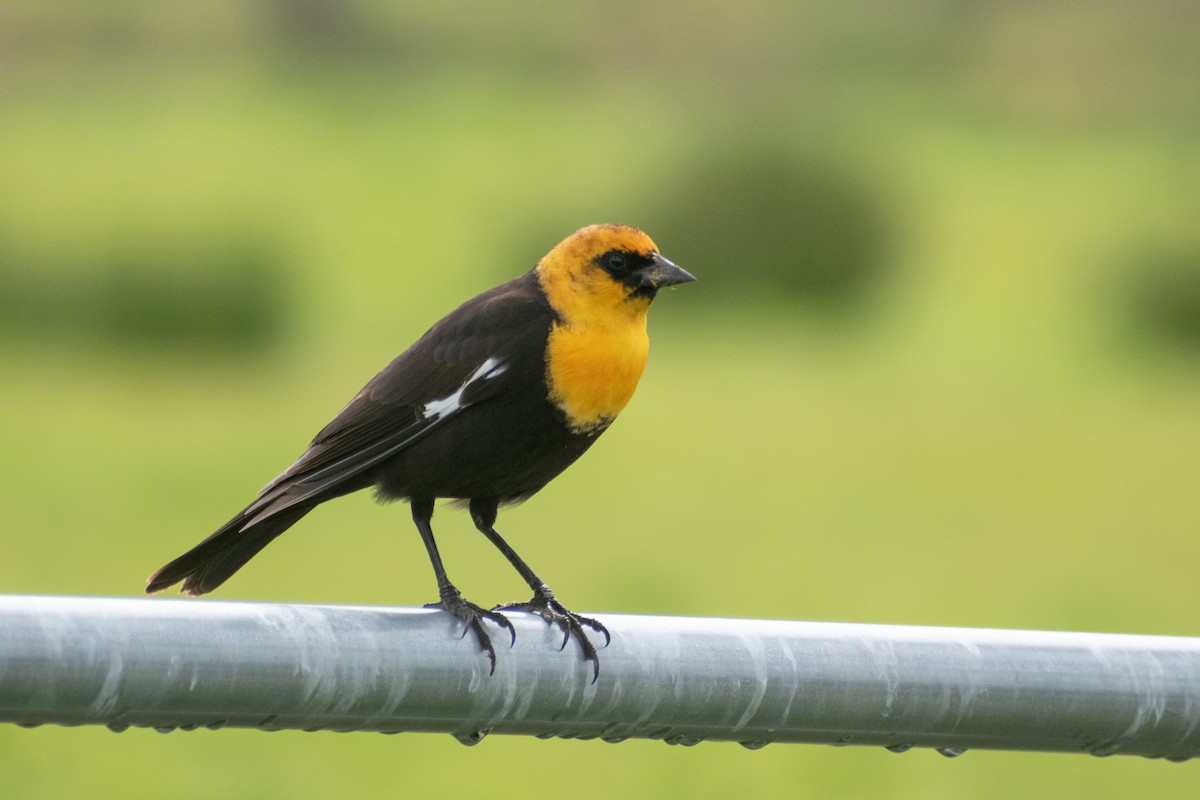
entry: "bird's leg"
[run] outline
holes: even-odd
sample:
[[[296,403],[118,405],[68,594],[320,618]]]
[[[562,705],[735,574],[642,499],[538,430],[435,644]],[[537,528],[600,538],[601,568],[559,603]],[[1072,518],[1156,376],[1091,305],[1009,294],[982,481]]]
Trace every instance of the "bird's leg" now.
[[[593,663],[594,672],[593,683],[598,678],[599,662],[595,647],[591,644],[582,628],[586,626],[604,635],[606,648],[611,641],[611,637],[605,626],[595,619],[578,615],[564,607],[556,598],[548,585],[536,575],[494,528],[497,505],[495,501],[472,500],[470,504],[471,516],[478,530],[486,536],[509,561],[534,592],[531,601],[497,606],[494,610],[526,611],[539,615],[548,622],[557,625],[564,635],[560,649],[564,648],[573,635],[579,643],[584,659]]]
[[[426,608],[440,608],[462,619],[467,624],[462,636],[473,630],[482,651],[488,655],[490,663],[490,674],[494,674],[496,663],[496,655],[489,636],[483,628],[482,619],[489,619],[509,631],[515,644],[515,629],[506,617],[494,610],[487,610],[465,600],[448,578],[435,543],[431,525],[433,501],[412,499],[411,504],[413,518],[428,552],[437,581],[440,599],[437,603],[427,604]]]

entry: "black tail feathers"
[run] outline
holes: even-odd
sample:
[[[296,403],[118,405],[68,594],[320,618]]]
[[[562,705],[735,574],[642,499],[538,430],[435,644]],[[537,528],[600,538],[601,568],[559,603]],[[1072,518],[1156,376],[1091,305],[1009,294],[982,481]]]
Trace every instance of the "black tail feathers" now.
[[[191,595],[205,594],[218,587],[275,538],[301,519],[314,505],[305,504],[285,509],[264,518],[243,530],[249,517],[244,512],[240,513],[192,549],[162,567],[149,578],[146,591],[149,595],[183,581],[182,592]]]

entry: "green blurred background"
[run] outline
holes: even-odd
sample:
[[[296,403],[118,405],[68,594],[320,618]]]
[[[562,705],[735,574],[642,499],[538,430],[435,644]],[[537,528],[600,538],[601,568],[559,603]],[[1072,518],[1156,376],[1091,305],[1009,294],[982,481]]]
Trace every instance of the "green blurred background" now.
[[[553,243],[583,224],[610,220],[641,226],[700,282],[662,295],[652,314],[653,355],[638,396],[604,441],[535,500],[502,516],[500,527],[573,608],[600,611],[1198,635],[1200,536],[1200,13],[1194,3],[770,2],[663,4],[454,4],[269,0],[191,4],[10,0],[0,10],[0,592],[138,596],[146,574],[203,537],[289,462],[362,383],[458,301],[529,268]],[[407,796],[840,796],[845,797],[1188,796],[1198,768],[1130,758],[973,752],[951,762],[932,752],[775,745],[757,753],[715,742],[693,748],[494,737],[468,751],[447,736],[222,732],[173,733],[0,726],[0,795],[5,798]],[[431,569],[403,508],[379,509],[365,493],[320,508],[218,592],[223,599],[418,605],[434,597]],[[458,513],[442,512],[439,531],[451,573],[467,595],[486,604],[524,596],[519,579]]]

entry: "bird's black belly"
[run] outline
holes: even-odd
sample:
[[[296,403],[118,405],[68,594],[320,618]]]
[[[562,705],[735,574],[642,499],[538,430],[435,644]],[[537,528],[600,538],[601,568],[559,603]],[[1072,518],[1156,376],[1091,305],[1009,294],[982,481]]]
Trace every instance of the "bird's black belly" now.
[[[530,404],[527,400],[519,404],[508,403],[501,398],[472,407],[443,427],[435,429],[374,471],[372,478],[381,496],[389,499],[408,498],[494,498],[500,502],[515,502],[529,497],[576,460],[597,438],[571,433],[562,420],[561,413],[545,401]]]

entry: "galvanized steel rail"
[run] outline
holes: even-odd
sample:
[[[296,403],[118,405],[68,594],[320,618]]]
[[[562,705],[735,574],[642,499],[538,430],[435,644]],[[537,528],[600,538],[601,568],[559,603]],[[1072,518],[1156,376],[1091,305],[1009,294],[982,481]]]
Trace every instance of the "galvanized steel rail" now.
[[[775,741],[938,749],[947,756],[972,748],[1140,755],[1181,760],[1200,754],[1200,639],[1170,637],[599,614],[613,635],[595,683],[574,642],[559,651],[560,635],[537,618],[514,613],[517,643],[509,649],[505,632],[495,631],[499,662],[492,677],[472,637],[460,638],[461,625],[443,612],[418,609],[265,604],[186,600],[0,596],[0,721],[21,724],[102,724],[116,731],[139,725],[161,730],[233,727],[278,729],[444,732],[472,744],[489,732],[621,741],[632,736],[688,745],[705,740],[737,741],[753,749]]]

